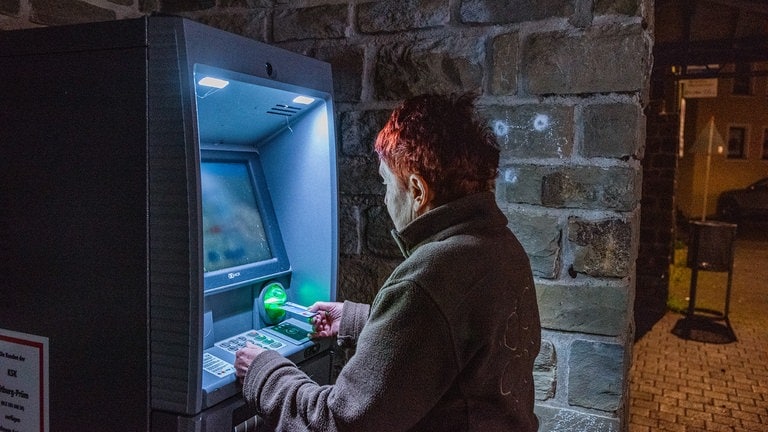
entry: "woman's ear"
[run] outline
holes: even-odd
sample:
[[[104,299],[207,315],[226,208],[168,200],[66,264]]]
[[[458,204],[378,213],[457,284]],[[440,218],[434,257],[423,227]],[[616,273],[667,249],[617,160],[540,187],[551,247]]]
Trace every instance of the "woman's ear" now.
[[[418,174],[411,174],[408,178],[408,191],[411,196],[413,204],[413,208],[412,210],[417,217],[432,209],[432,192],[430,186],[422,176]]]

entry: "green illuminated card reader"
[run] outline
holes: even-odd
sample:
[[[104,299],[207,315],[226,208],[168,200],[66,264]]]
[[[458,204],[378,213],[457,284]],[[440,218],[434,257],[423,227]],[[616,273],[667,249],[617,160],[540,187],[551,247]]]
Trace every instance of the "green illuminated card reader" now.
[[[314,312],[310,312],[307,307],[287,301],[288,296],[282,284],[274,282],[265,286],[261,292],[256,306],[259,310],[260,317],[265,324],[270,325],[275,325],[281,323],[287,318],[294,318],[303,321],[310,322],[311,318],[317,314]]]
[[[278,337],[297,345],[302,345],[310,341],[308,334],[313,331],[311,319],[316,313],[308,311],[306,307],[287,301],[287,294],[281,283],[273,282],[264,287],[261,292],[259,298],[261,318],[265,323],[273,325],[260,329],[264,333]]]
[[[264,287],[261,291],[256,306],[259,310],[260,317],[267,325],[279,323],[285,316],[285,311],[281,308],[287,301],[287,294],[282,284],[274,282]]]

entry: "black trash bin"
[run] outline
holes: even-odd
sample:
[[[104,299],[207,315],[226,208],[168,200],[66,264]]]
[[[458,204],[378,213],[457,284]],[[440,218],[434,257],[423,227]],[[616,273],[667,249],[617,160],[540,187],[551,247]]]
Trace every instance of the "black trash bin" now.
[[[695,312],[696,288],[698,271],[727,272],[728,274],[725,296],[725,306],[722,313],[715,311],[706,311],[727,320],[729,308],[733,265],[734,250],[737,225],[719,221],[691,221],[690,226],[687,262],[687,266],[692,269],[688,311],[688,316],[693,316]]]

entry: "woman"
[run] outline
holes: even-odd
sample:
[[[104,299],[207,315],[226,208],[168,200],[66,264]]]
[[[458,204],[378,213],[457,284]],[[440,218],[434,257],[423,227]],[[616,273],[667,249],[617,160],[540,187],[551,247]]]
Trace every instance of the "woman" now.
[[[500,154],[492,134],[474,114],[473,98],[424,95],[406,101],[396,108],[378,136],[374,147],[380,159],[379,172],[386,186],[385,204],[395,227],[392,233],[405,258],[386,281],[371,306],[355,303],[316,303],[310,310],[322,312],[315,319],[316,337],[336,336],[340,345],[356,349],[332,386],[319,386],[292,364],[274,352],[250,346],[238,352],[235,367],[243,382],[243,395],[259,414],[264,430],[371,431],[537,431],[532,370],[540,343],[540,325],[533,280],[527,255],[507,226],[507,219],[497,206],[493,192]]]

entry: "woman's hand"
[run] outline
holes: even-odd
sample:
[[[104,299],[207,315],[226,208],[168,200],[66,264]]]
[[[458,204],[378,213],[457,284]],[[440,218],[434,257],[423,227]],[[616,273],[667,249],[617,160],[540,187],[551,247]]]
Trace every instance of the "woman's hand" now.
[[[251,364],[255,358],[257,356],[266,350],[249,342],[246,342],[246,346],[237,351],[234,365],[236,372],[236,376],[241,380],[244,378]]]
[[[313,338],[335,336],[338,334],[343,308],[343,303],[335,302],[317,302],[309,307],[309,311],[319,313],[313,317],[312,322],[315,332],[309,335]]]

